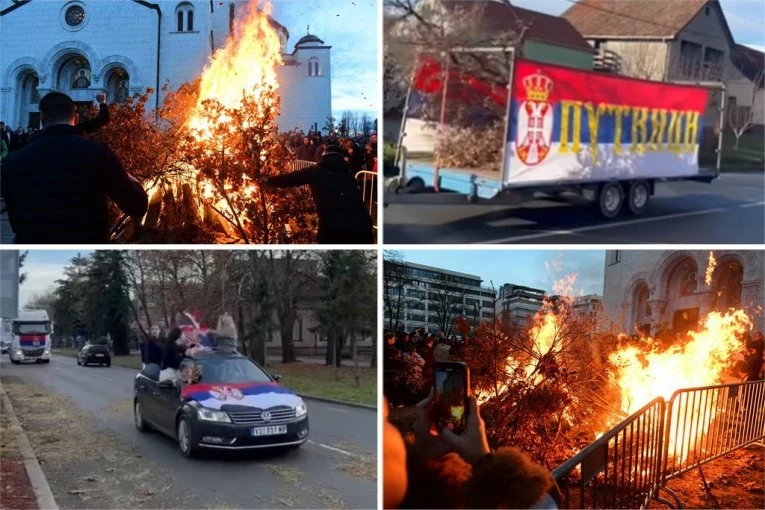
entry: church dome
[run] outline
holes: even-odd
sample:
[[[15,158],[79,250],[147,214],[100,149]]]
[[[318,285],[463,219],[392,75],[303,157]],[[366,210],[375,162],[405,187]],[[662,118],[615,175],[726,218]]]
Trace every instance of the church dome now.
[[[311,34],[308,34],[299,39],[295,46],[296,48],[311,43],[325,44],[323,43],[325,42],[315,35]]]

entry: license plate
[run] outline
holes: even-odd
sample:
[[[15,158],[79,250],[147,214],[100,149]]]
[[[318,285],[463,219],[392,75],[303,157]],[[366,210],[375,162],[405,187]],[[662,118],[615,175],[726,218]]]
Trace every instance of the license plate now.
[[[252,432],[252,436],[267,436],[272,435],[287,434],[287,425],[279,425],[276,426],[255,427]]]
[[[96,357],[104,357],[104,354],[96,354]]]

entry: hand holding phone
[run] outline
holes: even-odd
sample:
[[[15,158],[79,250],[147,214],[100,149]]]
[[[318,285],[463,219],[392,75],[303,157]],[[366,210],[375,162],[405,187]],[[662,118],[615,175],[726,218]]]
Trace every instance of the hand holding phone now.
[[[448,444],[466,461],[474,465],[483,457],[490,452],[485,430],[485,425],[480,415],[477,402],[473,396],[468,398],[466,425],[464,430],[459,436],[448,429],[444,429],[441,434],[442,439]]]
[[[465,429],[468,410],[469,380],[469,369],[466,363],[462,362],[442,361],[436,361],[434,368],[435,408],[435,423],[438,431],[448,430],[458,435]]]

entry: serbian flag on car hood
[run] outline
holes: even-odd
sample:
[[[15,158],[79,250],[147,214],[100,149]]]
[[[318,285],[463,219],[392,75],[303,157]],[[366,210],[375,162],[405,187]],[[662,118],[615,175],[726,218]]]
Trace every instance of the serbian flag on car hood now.
[[[455,69],[449,69],[447,88],[447,98],[453,100],[460,100],[470,102],[487,99],[503,108],[508,104],[507,84],[494,84],[466,73],[462,73]],[[434,94],[442,91],[445,75],[442,64],[435,58],[427,56],[418,59],[413,84],[414,89],[425,94]]]
[[[301,402],[301,398],[296,395],[290,390],[275,383],[245,383],[223,384],[200,384],[188,385],[182,389],[181,397],[194,400],[205,407],[219,410],[224,405],[232,405],[245,406],[263,409],[283,405],[295,407]]]

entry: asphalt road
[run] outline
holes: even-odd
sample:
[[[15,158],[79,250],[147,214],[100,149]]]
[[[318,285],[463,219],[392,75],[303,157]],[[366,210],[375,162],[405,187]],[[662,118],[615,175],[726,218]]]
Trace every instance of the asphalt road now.
[[[644,215],[638,218],[625,216],[607,220],[599,216],[588,203],[577,197],[540,198],[514,206],[506,196],[469,205],[464,196],[450,193],[386,194],[384,213],[384,244],[448,244],[471,243],[584,244],[761,244],[765,242],[765,174],[761,172],[726,173],[711,184],[683,181],[659,183]]]
[[[377,481],[362,476],[349,474],[357,463],[376,463],[377,417],[376,411],[307,400],[311,430],[310,441],[297,450],[282,454],[232,454],[207,455],[200,459],[184,459],[174,441],[158,433],[141,434],[135,429],[132,419],[132,382],[136,371],[121,367],[78,367],[74,358],[57,356],[47,365],[13,365],[4,354],[0,363],[4,374],[22,378],[25,383],[37,385],[70,398],[74,405],[96,418],[96,423],[133,445],[157,473],[171,474],[176,483],[183,485],[209,507],[220,508],[221,501],[226,508],[255,508],[267,506],[287,497],[294,508],[320,508],[344,506],[350,508],[376,508]],[[279,468],[298,474],[300,482],[285,487],[285,481],[278,475]]]

